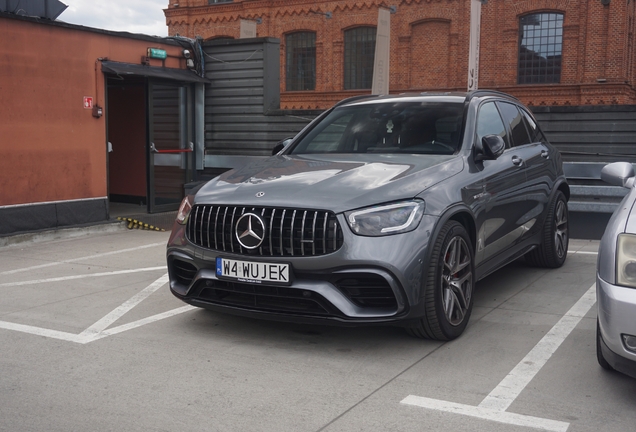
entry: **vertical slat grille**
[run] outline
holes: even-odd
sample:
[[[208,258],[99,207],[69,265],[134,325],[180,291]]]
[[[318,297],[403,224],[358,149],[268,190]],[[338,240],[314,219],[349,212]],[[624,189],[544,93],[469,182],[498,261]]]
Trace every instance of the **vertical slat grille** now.
[[[189,240],[198,246],[219,251],[262,256],[320,256],[337,251],[343,245],[343,235],[335,214],[325,211],[293,209],[281,209],[258,207],[248,207],[196,205],[191,212],[186,231]],[[240,245],[235,235],[235,225],[244,213],[250,213],[260,216],[263,221],[265,229],[265,239],[258,249],[248,250]]]

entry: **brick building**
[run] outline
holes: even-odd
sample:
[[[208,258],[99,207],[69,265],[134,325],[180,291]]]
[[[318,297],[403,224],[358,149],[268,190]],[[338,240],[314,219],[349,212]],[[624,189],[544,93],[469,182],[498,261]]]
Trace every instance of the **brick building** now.
[[[339,0],[318,2],[306,0],[170,0],[165,13],[170,34],[205,39],[238,38],[241,19],[258,20],[257,36],[280,38],[281,109],[322,109],[347,96],[363,93],[369,89],[379,7],[394,7],[395,13],[391,15],[390,59],[390,93],[438,90],[466,90],[469,48],[470,8],[470,0],[399,0],[387,2],[380,0]],[[636,68],[634,34],[636,2],[621,0],[488,0],[482,7],[479,87],[496,89],[513,94],[530,106],[636,105]]]

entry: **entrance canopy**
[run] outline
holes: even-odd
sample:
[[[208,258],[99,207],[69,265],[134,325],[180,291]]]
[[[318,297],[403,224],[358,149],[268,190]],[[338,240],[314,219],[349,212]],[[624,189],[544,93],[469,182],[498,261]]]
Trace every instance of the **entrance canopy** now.
[[[208,79],[200,77],[193,72],[189,70],[140,65],[109,61],[102,61],[102,72],[116,74],[120,76],[129,76],[131,75],[173,80],[184,82],[209,83]]]

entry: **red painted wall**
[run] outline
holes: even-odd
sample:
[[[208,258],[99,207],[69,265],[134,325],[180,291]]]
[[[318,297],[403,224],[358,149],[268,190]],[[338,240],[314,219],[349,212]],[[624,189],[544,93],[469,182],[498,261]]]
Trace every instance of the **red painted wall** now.
[[[165,61],[168,67],[185,68],[184,60],[176,57],[181,55],[182,47],[158,42],[150,38],[142,40],[106,32],[85,30],[74,26],[64,26],[4,16],[0,16],[0,179],[0,206],[18,204],[105,197],[107,193],[107,169],[106,124],[105,117],[93,118],[91,111],[83,108],[83,97],[94,97],[94,103],[104,106],[105,91],[104,80],[99,57],[115,61],[139,64],[148,47],[164,48],[174,57]],[[161,61],[153,61],[152,65],[161,66]]]

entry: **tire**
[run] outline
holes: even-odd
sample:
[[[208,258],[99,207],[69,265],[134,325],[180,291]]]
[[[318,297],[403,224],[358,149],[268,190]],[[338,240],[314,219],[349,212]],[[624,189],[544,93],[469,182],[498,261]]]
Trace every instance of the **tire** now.
[[[558,268],[562,266],[566,260],[569,240],[569,232],[568,211],[567,202],[564,195],[561,191],[557,191],[553,200],[550,204],[545,222],[542,229],[542,237],[541,244],[525,255],[527,262],[534,266],[548,268]]]
[[[603,369],[608,370],[613,370],[612,366],[606,360],[603,355],[601,346],[602,342],[602,338],[600,330],[600,326],[597,319],[596,343],[597,359],[599,364]]]
[[[456,221],[449,221],[443,227],[434,244],[426,275],[424,293],[425,315],[414,324],[406,329],[408,333],[414,337],[446,341],[459,337],[465,329],[471,315],[473,304],[473,295],[475,283],[474,254],[469,236],[464,227]]]

